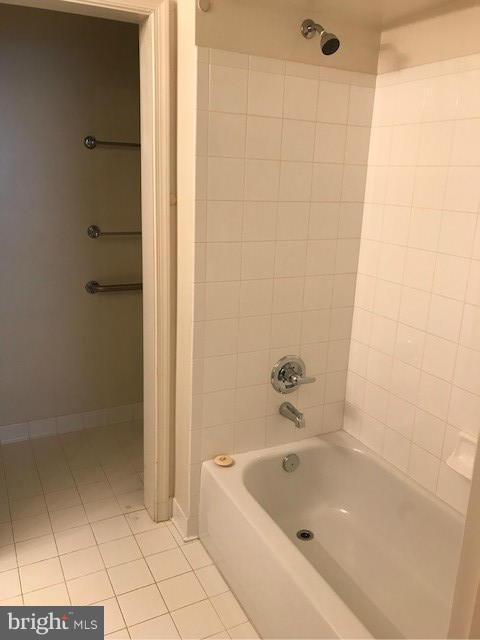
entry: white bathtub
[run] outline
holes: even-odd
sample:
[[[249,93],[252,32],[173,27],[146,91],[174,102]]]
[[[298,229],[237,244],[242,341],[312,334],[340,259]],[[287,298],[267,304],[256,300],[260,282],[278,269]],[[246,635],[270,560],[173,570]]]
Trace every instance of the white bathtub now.
[[[340,432],[291,444],[235,456],[236,464],[230,468],[219,468],[211,461],[204,463],[202,470],[200,513],[200,537],[263,638],[393,638],[443,638],[446,634],[463,528],[462,518],[345,433]],[[298,453],[301,465],[292,473],[284,472],[281,462],[284,454]],[[296,532],[301,529],[313,530],[314,539],[307,542],[297,539]]]

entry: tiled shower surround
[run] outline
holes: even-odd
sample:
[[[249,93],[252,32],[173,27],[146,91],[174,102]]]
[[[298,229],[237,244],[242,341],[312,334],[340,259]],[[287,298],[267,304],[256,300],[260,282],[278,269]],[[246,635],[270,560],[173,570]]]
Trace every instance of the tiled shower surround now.
[[[223,452],[242,452],[343,428],[460,511],[465,510],[470,484],[445,464],[461,429],[477,435],[480,410],[480,230],[477,226],[480,186],[480,55],[374,76],[220,51],[199,49],[195,306],[190,530],[195,532],[201,461]],[[285,398],[273,392],[269,382],[272,365],[285,354],[299,354],[318,381]],[[282,399],[288,399],[306,414],[307,429],[299,430],[277,413]]]
[[[223,452],[241,452],[342,428],[346,377],[373,102],[375,76],[322,68],[215,50],[200,50],[198,112],[197,202],[194,367],[194,400],[192,430],[192,503],[197,501],[201,460]],[[307,428],[298,430],[277,412],[282,399],[268,383],[273,364],[285,354],[301,355],[306,362],[308,375],[315,375],[318,381],[287,397],[306,414]]]
[[[460,429],[477,436],[480,419],[480,230],[478,219],[480,196],[480,56],[476,55],[378,76],[377,81],[348,377],[345,429],[461,512],[466,510],[470,483],[447,466],[445,462],[455,446]]]

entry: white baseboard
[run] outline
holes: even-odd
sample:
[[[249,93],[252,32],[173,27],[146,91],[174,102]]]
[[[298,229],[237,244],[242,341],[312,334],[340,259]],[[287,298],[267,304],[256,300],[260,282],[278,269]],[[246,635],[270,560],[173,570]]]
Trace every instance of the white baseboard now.
[[[143,402],[86,412],[46,418],[27,422],[0,426],[0,443],[5,444],[58,434],[62,434],[80,430],[142,419],[143,415]]]
[[[173,497],[173,513],[171,519],[184,541],[190,541],[198,538],[198,533],[196,524],[197,522],[197,518],[188,518],[184,513],[177,501]]]

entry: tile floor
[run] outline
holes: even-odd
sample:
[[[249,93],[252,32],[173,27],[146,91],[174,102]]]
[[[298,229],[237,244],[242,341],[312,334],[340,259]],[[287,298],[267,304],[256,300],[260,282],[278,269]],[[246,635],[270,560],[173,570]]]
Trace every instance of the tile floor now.
[[[139,421],[92,429],[1,446],[0,509],[0,604],[103,605],[105,610],[105,637],[141,639],[199,638],[258,638],[257,634],[199,541],[184,542],[171,522],[154,524],[144,509],[142,477],[143,459],[142,427]]]

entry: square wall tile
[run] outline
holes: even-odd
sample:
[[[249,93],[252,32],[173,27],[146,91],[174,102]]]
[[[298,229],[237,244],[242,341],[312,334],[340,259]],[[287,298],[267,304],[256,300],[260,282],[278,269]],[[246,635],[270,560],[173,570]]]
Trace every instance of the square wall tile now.
[[[244,156],[245,150],[246,124],[246,116],[238,114],[210,112],[209,116],[208,129],[208,155],[212,156],[231,157],[240,158]]]
[[[263,116],[278,117],[282,117],[282,110],[284,87],[284,77],[280,75],[251,70],[249,75],[248,90],[248,113],[252,115]]]
[[[209,107],[214,111],[220,111],[230,113],[246,113],[247,107],[247,97],[248,71],[244,69],[235,68],[216,65],[212,65],[210,69],[210,86]]]
[[[316,80],[287,76],[285,80],[284,109],[284,114],[285,118],[301,120],[315,121],[317,108],[318,84]]]
[[[251,158],[271,160],[279,160],[281,156],[282,138],[282,119],[271,117],[253,116],[248,115],[247,120],[246,149],[246,158]]]
[[[346,123],[348,118],[348,112],[349,96],[350,90],[349,85],[334,82],[322,81],[319,84],[317,109],[316,114],[316,118],[318,122],[331,123]]]

